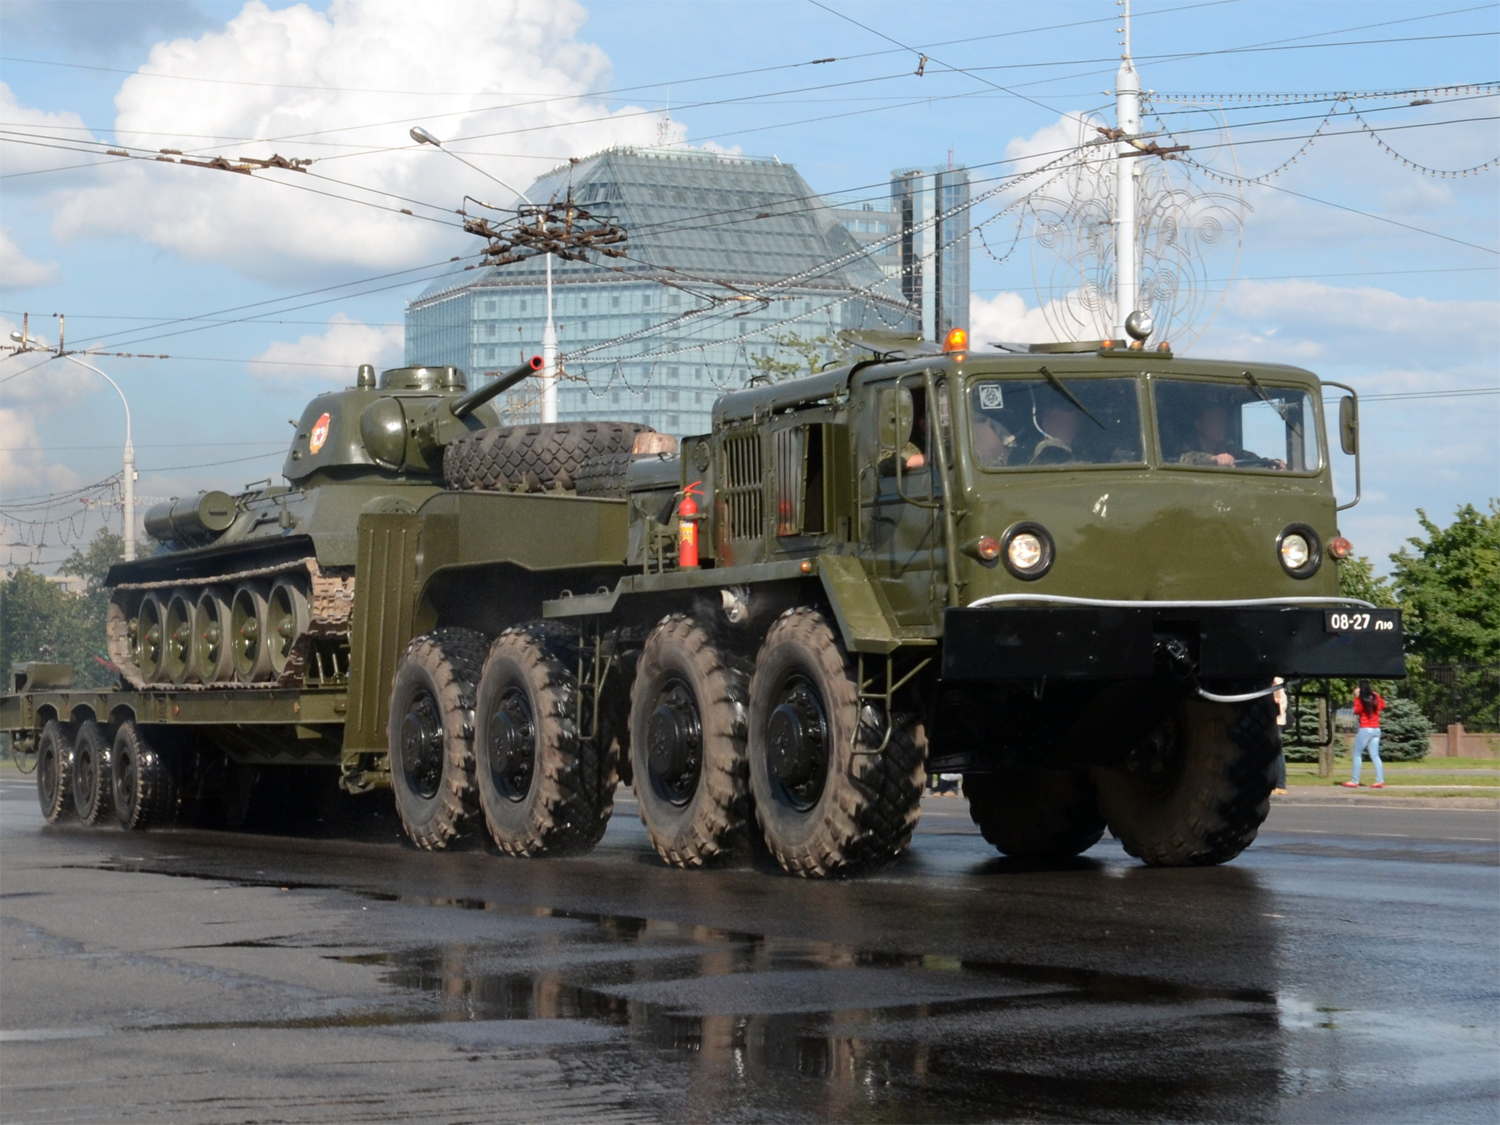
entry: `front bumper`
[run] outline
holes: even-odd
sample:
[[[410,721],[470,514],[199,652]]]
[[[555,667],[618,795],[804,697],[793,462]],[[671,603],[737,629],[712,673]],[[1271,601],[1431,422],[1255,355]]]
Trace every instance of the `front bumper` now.
[[[1171,667],[1164,653],[1173,640],[1203,680],[1254,680],[1326,677],[1386,679],[1406,676],[1400,610],[1363,611],[1371,616],[1362,630],[1331,631],[1324,607],[1207,604],[1160,606],[1145,604],[1139,607],[1053,606],[951,608],[946,610],[941,673],[946,681],[984,681],[1034,679],[1118,680],[1151,677]]]

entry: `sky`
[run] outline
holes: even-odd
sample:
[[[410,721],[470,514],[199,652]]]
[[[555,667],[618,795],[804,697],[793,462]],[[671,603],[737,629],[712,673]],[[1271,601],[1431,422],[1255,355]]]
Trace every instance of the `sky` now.
[[[456,226],[464,195],[506,203],[496,179],[522,187],[558,163],[612,145],[686,144],[784,160],[827,196],[879,202],[893,168],[965,164],[979,193],[1002,189],[974,210],[972,329],[976,342],[1054,338],[1076,255],[1039,245],[1004,208],[1022,192],[1005,181],[1111,123],[1121,17],[1113,0],[1002,3],[698,2],[188,3],[0,0],[0,328],[56,337],[64,313],[68,347],[172,358],[90,357],[120,385],[131,409],[142,502],[277,476],[294,419],[312,394],[349,383],[358,363],[400,364],[404,303],[479,243]],[[1418,529],[1417,508],[1445,523],[1458,505],[1500,497],[1500,394],[1461,394],[1500,388],[1500,4],[1137,0],[1131,45],[1150,108],[1143,127],[1190,150],[1178,162],[1154,161],[1150,176],[1225,216],[1224,235],[1191,261],[1195,316],[1175,341],[1187,354],[1295,364],[1355,387],[1363,397],[1363,501],[1340,517],[1340,530],[1379,565]],[[0,359],[0,504],[9,516],[0,563],[56,562],[105,517],[65,494],[118,472],[125,417],[115,390],[90,370],[33,355]],[[280,156],[312,164],[245,175],[148,157],[167,147],[200,159]],[[488,176],[407,137],[421,123]],[[1340,498],[1353,498],[1349,463],[1335,461]]]

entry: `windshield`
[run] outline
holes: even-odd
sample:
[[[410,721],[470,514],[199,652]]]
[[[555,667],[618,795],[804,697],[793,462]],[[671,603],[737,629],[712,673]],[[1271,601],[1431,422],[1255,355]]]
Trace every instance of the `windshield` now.
[[[1315,418],[1309,394],[1304,389],[1266,385],[1250,376],[1241,385],[1159,379],[1154,381],[1162,463],[1209,469],[1295,471],[1313,471],[1320,467]]]
[[[1140,463],[1144,460],[1136,381],[1130,378],[1082,379],[1056,375],[1052,381],[1042,378],[974,381],[969,387],[974,457],[981,467],[991,469],[1068,465]]]

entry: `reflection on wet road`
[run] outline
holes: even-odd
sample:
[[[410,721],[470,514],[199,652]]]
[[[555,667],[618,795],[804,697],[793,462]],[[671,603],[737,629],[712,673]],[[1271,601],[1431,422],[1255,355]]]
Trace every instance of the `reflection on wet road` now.
[[[1483,811],[1278,809],[1259,845],[1228,868],[1163,872],[1137,867],[1108,839],[1075,864],[1038,869],[995,858],[971,828],[960,800],[930,801],[912,855],[889,872],[850,882],[810,883],[752,868],[670,872],[655,860],[627,799],[595,854],[568,861],[511,862],[480,852],[429,856],[398,845],[386,820],[368,818],[324,839],[182,831],[147,833],[42,828],[30,787],[0,783],[3,1097],[5,1119],[135,1118],[169,1120],[997,1120],[1495,1120],[1500,1114],[1496,979],[1500,979],[1500,817]]]

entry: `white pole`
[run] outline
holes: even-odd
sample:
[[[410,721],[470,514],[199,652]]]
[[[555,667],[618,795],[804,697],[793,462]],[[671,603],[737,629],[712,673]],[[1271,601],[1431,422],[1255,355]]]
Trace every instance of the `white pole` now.
[[[129,405],[119,385],[109,376],[98,368],[69,354],[62,357],[103,377],[118,393],[125,410],[126,420],[126,438],[122,460],[123,510],[122,531],[124,558],[128,562],[135,558],[135,532],[134,487],[136,473]]]
[[[543,372],[543,392],[541,418],[542,423],[557,422],[558,366],[558,341],[553,319],[553,303],[551,253],[546,256],[546,319],[542,338]]]
[[[123,510],[122,531],[124,557],[127,562],[135,559],[134,508],[135,456],[133,446],[130,408],[123,391],[113,379],[97,367],[61,350],[60,343],[58,356],[87,369],[105,379],[117,392],[124,408],[126,424],[126,436],[122,459]],[[50,350],[43,339],[12,331],[11,338],[22,344],[22,351]],[[36,350],[29,346],[33,341],[39,346]]]
[[[1116,333],[1124,338],[1124,321],[1137,306],[1136,198],[1136,165],[1139,158],[1128,155],[1136,151],[1126,138],[1117,142],[1115,271],[1116,275]],[[1116,79],[1117,111],[1117,129],[1127,138],[1136,138],[1140,132],[1140,83],[1131,58],[1129,0],[1124,0],[1124,38],[1122,60]]]

